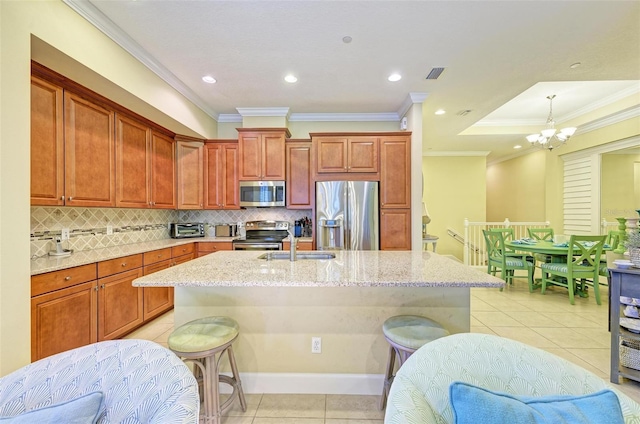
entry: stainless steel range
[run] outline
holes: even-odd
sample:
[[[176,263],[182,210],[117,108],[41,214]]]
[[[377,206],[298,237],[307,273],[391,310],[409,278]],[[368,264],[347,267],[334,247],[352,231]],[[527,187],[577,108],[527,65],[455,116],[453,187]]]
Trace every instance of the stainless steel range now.
[[[249,221],[245,223],[246,237],[239,239],[233,240],[233,250],[282,250],[283,242],[288,236],[289,223],[286,221]]]

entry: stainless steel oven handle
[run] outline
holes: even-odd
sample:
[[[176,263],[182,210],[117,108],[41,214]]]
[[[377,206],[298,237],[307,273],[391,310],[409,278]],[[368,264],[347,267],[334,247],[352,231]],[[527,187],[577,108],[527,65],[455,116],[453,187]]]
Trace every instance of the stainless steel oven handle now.
[[[235,250],[260,249],[279,249],[281,244],[277,243],[243,243],[241,244],[233,244],[234,251]]]

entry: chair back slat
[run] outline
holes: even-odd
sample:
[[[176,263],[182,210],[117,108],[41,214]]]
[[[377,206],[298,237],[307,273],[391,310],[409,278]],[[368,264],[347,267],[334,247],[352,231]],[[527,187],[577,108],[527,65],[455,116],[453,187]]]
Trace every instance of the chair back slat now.
[[[528,233],[530,238],[537,240],[541,240],[552,241],[554,236],[554,232],[553,228],[527,228]]]

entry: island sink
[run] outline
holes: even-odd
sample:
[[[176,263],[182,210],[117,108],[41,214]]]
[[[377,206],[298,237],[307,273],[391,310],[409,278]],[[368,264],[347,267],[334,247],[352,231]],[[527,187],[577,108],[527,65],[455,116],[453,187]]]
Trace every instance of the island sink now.
[[[334,253],[326,252],[297,252],[296,258],[301,260],[304,259],[308,259],[323,260],[334,259],[337,255]],[[290,252],[269,252],[258,256],[258,259],[273,260],[286,260],[290,259]]]

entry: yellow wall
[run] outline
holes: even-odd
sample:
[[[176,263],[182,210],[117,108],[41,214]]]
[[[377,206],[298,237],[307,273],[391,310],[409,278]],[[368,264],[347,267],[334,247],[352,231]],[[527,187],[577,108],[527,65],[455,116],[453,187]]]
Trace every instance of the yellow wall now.
[[[160,123],[170,129],[177,122],[181,123],[180,128],[186,128],[207,138],[214,138],[217,131],[216,123],[80,16],[60,1],[0,1],[0,37],[2,44],[0,51],[0,287],[0,376],[30,362],[30,286],[29,229],[30,203],[29,198],[30,134],[30,68],[32,35],[43,42],[34,47],[38,55],[48,58],[46,45],[50,45],[64,55],[108,81],[130,93],[139,99],[130,104],[139,105],[144,103],[168,116]]]
[[[464,219],[467,218],[471,221],[486,221],[486,157],[455,157],[429,156],[423,158],[424,192],[424,199],[432,221],[427,227],[428,233],[440,237],[437,246],[437,252],[443,254],[451,254],[462,260],[463,256],[462,244],[456,241],[446,233],[450,227],[460,234],[464,235]]]
[[[536,151],[536,152],[491,165],[487,167],[487,222],[500,222],[508,218],[511,222],[536,221],[545,221],[545,169],[546,151]]]
[[[637,217],[636,209],[640,209],[640,199],[636,196],[635,191],[634,170],[640,162],[640,155],[636,154],[606,154],[602,156],[601,169],[601,218],[605,219],[609,222],[615,222],[615,218],[620,217]]]

